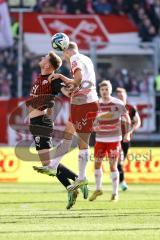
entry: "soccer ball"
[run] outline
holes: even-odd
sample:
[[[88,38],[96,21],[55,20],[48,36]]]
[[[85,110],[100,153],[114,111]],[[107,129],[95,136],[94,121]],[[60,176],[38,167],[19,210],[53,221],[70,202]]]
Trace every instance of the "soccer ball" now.
[[[68,49],[69,41],[69,37],[64,33],[56,33],[56,34],[52,36],[51,43],[53,48],[57,50],[62,51],[66,49],[67,47]]]

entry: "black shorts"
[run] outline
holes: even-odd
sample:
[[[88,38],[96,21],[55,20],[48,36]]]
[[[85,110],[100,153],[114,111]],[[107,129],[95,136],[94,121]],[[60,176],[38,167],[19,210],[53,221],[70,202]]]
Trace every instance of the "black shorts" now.
[[[121,141],[121,145],[124,156],[124,159],[127,157],[128,151],[131,145],[130,142],[125,142]]]
[[[52,147],[52,141],[53,125],[51,120],[47,115],[43,115],[41,116],[40,116],[33,118],[30,119],[30,131],[33,136],[35,142],[36,150],[40,150],[53,148]]]

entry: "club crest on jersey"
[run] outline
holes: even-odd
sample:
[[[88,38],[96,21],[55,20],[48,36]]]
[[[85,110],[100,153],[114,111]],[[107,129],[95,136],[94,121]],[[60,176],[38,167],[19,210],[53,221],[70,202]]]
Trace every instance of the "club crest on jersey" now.
[[[42,83],[42,85],[48,84],[48,80],[43,80]]]

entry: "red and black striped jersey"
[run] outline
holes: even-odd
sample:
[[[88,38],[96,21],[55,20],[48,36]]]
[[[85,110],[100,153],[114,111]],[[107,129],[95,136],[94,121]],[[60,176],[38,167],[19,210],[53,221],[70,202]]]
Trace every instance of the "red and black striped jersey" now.
[[[39,75],[35,81],[34,81],[30,91],[30,96],[34,96],[32,97],[44,94],[52,94],[52,86],[49,82],[48,79],[49,75]]]
[[[62,84],[62,80],[58,79],[54,80],[51,84],[48,80],[49,75],[50,76],[50,74],[48,75],[39,75],[35,81],[34,81],[30,91],[30,96],[26,103],[27,106],[31,105],[34,108],[41,110],[45,110],[48,106],[48,105],[54,98],[54,96],[61,92]]]

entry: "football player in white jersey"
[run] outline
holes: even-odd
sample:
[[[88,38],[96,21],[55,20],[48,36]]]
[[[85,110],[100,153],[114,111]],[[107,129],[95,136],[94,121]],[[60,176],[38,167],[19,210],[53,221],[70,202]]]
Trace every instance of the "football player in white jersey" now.
[[[118,99],[111,96],[112,90],[112,86],[110,81],[104,80],[99,84],[100,90],[99,110],[95,121],[95,125],[94,129],[96,133],[96,143],[94,147],[95,165],[95,172],[96,190],[89,199],[91,201],[95,200],[98,196],[103,194],[102,189],[102,161],[108,159],[110,167],[110,175],[112,182],[112,193],[111,200],[114,201],[118,200],[119,175],[117,167],[120,152],[121,148],[122,133],[122,129],[121,125],[123,120],[125,123],[125,129],[126,133],[124,139],[128,141],[130,126],[130,119],[125,107],[122,101]]]
[[[48,174],[51,172],[56,172],[57,167],[63,155],[68,152],[71,145],[73,132],[76,132],[78,140],[79,154],[79,173],[78,177],[75,182],[71,185],[70,189],[74,190],[80,187],[85,186],[89,183],[86,178],[86,170],[87,162],[89,159],[89,141],[90,135],[93,129],[92,128],[98,109],[98,98],[96,90],[96,83],[94,67],[92,62],[90,58],[84,55],[79,53],[78,47],[75,42],[70,42],[69,47],[63,52],[64,58],[70,64],[73,77],[74,78],[70,79],[61,74],[57,74],[53,73],[50,79],[53,81],[56,79],[61,79],[68,88],[70,92],[71,101],[70,114],[70,123],[68,123],[65,131],[66,133],[64,139],[57,148],[54,159],[52,161],[48,169],[42,172]]]

